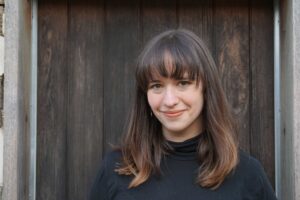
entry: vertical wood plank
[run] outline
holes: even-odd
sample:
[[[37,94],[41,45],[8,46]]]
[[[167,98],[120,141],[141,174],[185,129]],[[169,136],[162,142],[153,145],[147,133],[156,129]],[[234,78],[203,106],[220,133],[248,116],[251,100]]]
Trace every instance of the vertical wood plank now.
[[[274,148],[274,74],[274,64],[273,57],[274,59],[273,30],[273,13],[272,0],[256,0],[251,2],[251,33],[250,53],[251,51],[250,59],[251,63],[250,64],[251,68],[252,86],[251,91],[252,91],[251,124],[251,154],[260,160],[265,168],[271,183],[275,186]]]
[[[179,28],[184,28],[192,31],[198,35],[206,44],[211,52],[213,53],[214,49],[214,45],[213,36],[214,32],[213,15],[213,1],[211,0],[204,0],[200,1],[190,0],[178,0],[178,4],[177,13],[179,20]]]
[[[226,93],[234,112],[234,116],[239,125],[239,131],[240,145],[245,151],[249,152],[250,148],[249,137],[250,130],[249,115],[249,101],[250,96],[249,91],[250,90],[249,85],[249,30],[249,8],[248,1],[232,0],[228,1],[220,0],[215,0],[215,17],[214,21],[215,27],[215,36],[216,62],[222,78],[222,82]]]
[[[96,0],[82,1],[83,0],[69,1],[69,11],[67,1],[51,1],[41,0],[39,4],[39,49],[38,62],[39,66],[38,105],[37,199],[73,199],[85,199],[96,171],[102,153],[109,148],[109,143],[118,143],[131,104],[134,78],[134,62],[143,44],[157,34],[167,29],[180,27],[190,29],[200,36],[214,53],[222,77],[222,81],[240,127],[240,139],[242,148],[258,158],[263,164],[272,183],[274,184],[274,177],[273,78],[273,13],[271,0],[256,1],[240,0],[207,0],[203,1],[185,0],[171,1],[173,0],[159,1],[132,0],[126,2],[119,0],[100,2]]]
[[[66,168],[66,158],[67,110],[67,85],[68,87],[67,77],[67,1],[62,1],[55,3],[47,3],[44,1],[39,1],[38,22],[39,31],[38,48],[38,87],[37,134],[37,187],[36,200],[63,200],[67,199],[66,188],[67,173]]]
[[[170,0],[166,0],[162,1],[158,0],[146,1],[148,0],[143,0],[142,3],[142,29],[143,27],[142,34],[142,43],[144,44],[153,37],[158,34],[164,31],[169,29],[173,29],[177,28],[178,24],[177,14],[176,9],[177,9],[176,5],[176,1]]]
[[[68,199],[77,200],[87,199],[88,194],[98,166],[100,160],[102,155],[103,133],[103,20],[103,3],[97,0],[79,1],[70,1],[69,13],[68,52],[68,75],[69,85],[68,90],[69,96],[68,107],[68,138],[67,142],[68,147],[67,158],[68,163],[67,167],[68,181]]]
[[[119,0],[112,0],[106,2],[105,29],[104,66],[104,124],[105,142],[104,146],[106,151],[110,146],[109,144],[117,144],[123,131],[126,118],[131,105],[132,93],[133,89],[134,73],[135,67],[134,62],[138,54],[139,40],[139,0],[125,1]]]

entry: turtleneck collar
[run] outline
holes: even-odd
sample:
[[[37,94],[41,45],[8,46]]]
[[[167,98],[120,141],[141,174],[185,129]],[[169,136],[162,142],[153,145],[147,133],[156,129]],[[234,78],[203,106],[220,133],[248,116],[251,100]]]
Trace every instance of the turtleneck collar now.
[[[172,148],[171,149],[169,152],[168,156],[178,160],[195,160],[197,157],[197,149],[199,141],[200,138],[203,133],[182,142],[175,142],[167,140],[168,145]]]

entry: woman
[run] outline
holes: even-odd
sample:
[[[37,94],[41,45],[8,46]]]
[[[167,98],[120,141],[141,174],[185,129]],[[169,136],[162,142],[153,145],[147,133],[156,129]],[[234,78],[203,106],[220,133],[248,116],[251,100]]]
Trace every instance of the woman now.
[[[238,150],[238,142],[236,136],[235,128],[228,104],[221,85],[216,66],[210,53],[202,41],[193,33],[187,30],[171,30],[162,33],[155,37],[148,43],[138,59],[136,71],[136,85],[135,101],[128,124],[127,131],[120,150],[116,150],[106,155],[92,189],[89,200],[178,200],[182,199],[231,200],[251,199],[264,200],[276,199],[271,186],[262,167],[257,160]]]

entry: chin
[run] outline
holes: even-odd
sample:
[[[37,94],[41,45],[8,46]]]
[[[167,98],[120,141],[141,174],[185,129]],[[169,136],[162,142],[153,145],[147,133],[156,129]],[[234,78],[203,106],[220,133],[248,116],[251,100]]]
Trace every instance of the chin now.
[[[178,134],[184,131],[185,129],[186,128],[178,127],[172,127],[168,128],[167,126],[167,131],[171,132],[169,133],[174,133]]]

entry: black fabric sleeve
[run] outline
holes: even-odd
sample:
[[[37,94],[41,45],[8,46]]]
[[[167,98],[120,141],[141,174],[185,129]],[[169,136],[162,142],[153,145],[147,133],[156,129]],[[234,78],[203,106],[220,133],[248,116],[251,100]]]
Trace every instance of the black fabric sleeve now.
[[[254,176],[254,175],[256,176],[258,180],[257,180],[258,182],[256,186],[258,190],[256,191],[260,192],[256,195],[260,197],[256,199],[259,200],[277,200],[273,189],[265,172],[263,168],[263,167],[259,161],[253,158],[252,159],[252,166],[255,174],[251,174]]]
[[[108,179],[106,171],[106,160],[104,159],[98,172],[91,189],[88,200],[109,200],[108,195],[108,190],[109,192],[108,185]]]
[[[261,164],[259,162],[258,165],[259,163],[260,173],[260,178],[263,191],[262,196],[262,198],[260,199],[267,200],[277,200],[276,196],[275,195],[274,191],[272,187],[264,170]]]

